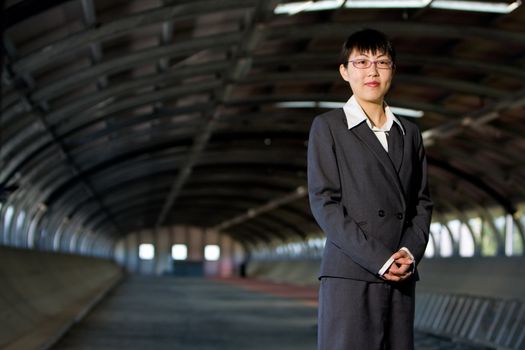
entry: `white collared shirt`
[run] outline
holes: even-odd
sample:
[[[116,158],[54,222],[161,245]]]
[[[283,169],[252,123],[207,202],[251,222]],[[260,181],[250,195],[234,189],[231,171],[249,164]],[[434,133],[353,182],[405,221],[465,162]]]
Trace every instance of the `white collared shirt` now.
[[[371,120],[367,116],[353,95],[346,103],[343,108],[347,121],[348,129],[351,129],[365,121],[376,136],[387,153],[388,151],[388,147],[387,136],[394,122],[396,122],[400,128],[404,136],[405,134],[405,130],[400,122],[391,111],[387,104],[385,102],[385,114],[387,119],[383,126],[380,128],[373,126]]]
[[[365,121],[369,127],[374,133],[387,153],[388,151],[388,147],[387,136],[394,122],[396,122],[400,129],[403,135],[405,135],[405,131],[402,125],[392,112],[385,102],[385,114],[387,119],[383,126],[380,128],[373,126],[371,121],[361,107],[354,96],[351,96],[350,98],[343,107],[347,122],[348,128],[349,130],[355,127]],[[390,257],[378,272],[379,276],[383,276],[390,266],[395,261]],[[406,251],[414,263],[415,264],[414,258],[410,251],[405,246],[399,249]]]

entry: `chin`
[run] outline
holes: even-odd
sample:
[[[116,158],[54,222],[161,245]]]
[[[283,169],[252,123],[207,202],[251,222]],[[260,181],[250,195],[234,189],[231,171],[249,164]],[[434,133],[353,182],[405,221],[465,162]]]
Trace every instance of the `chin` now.
[[[384,99],[384,95],[382,94],[364,94],[359,96],[358,97],[362,100],[371,103],[378,103],[378,104],[382,103]]]

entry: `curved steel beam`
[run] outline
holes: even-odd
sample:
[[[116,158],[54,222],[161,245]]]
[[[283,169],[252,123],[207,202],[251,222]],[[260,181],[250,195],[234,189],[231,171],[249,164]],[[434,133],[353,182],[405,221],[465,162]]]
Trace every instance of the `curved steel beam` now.
[[[492,121],[500,117],[501,112],[508,109],[522,107],[525,103],[525,88],[514,93],[470,114],[458,120],[453,120],[438,127],[427,130],[423,132],[423,138],[426,143],[431,143],[435,141],[435,139],[446,138],[456,135],[461,132],[463,128],[468,127],[474,128],[478,126]]]
[[[365,28],[374,28],[391,35],[403,35],[408,37],[439,38],[462,39],[484,39],[490,42],[509,43],[515,43],[521,46],[525,41],[525,35],[520,32],[510,31],[498,29],[491,29],[483,27],[450,25],[407,21],[399,20],[401,21],[357,21],[350,23],[325,23],[315,24],[307,23],[303,25],[281,26],[275,26],[271,27],[266,30],[266,38],[272,39],[283,37],[283,33],[286,33],[286,38],[290,39],[313,38],[321,35],[334,37],[334,33],[340,33],[340,37],[344,37],[349,33]]]
[[[172,6],[166,5],[150,10],[131,15],[102,25],[96,28],[89,28],[68,37],[49,44],[42,48],[16,61],[12,67],[17,74],[21,74],[35,70],[54,62],[57,58],[75,54],[77,50],[82,48],[93,42],[99,42],[116,37],[125,33],[139,29],[144,26],[170,21],[180,21],[193,18],[208,13],[212,13],[223,10],[238,9],[244,8],[248,10],[254,6],[254,0],[224,0],[219,2],[211,0],[205,1],[196,1],[191,3]],[[160,48],[168,51],[170,46]]]
[[[431,166],[435,166],[450,173],[459,178],[470,183],[485,193],[491,198],[501,205],[507,213],[512,215],[516,212],[516,208],[512,202],[507,198],[498,192],[479,178],[463,171],[455,167],[447,162],[432,158],[433,157],[428,157],[428,164]]]
[[[225,230],[232,226],[240,224],[248,220],[250,220],[258,216],[266,213],[279,207],[280,206],[285,205],[298,199],[303,198],[307,195],[307,191],[305,187],[301,186],[294,191],[284,196],[272,200],[261,206],[250,209],[243,214],[239,216],[229,219],[220,223],[213,227],[214,230],[221,231]]]

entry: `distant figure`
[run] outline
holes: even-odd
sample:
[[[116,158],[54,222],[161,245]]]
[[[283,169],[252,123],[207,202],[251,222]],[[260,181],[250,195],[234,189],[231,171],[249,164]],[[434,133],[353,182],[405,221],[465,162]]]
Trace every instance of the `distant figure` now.
[[[249,263],[251,259],[251,254],[248,252],[247,252],[244,258],[239,266],[239,274],[241,278],[245,278],[248,277],[247,274],[247,268]]]
[[[415,124],[395,116],[384,101],[396,69],[395,52],[391,43],[383,33],[369,28],[352,34],[343,45],[339,70],[342,77],[349,84],[353,94],[343,108],[330,111],[315,118],[311,127],[308,148],[308,186],[311,209],[315,218],[327,237],[321,265],[318,324],[318,350],[409,350],[414,348],[413,334],[415,283],[418,279],[416,266],[423,257],[428,240],[432,209],[427,183],[427,166],[421,133]]]
[[[239,274],[241,278],[246,278],[247,276],[246,271],[247,263],[246,261],[242,261],[240,265]]]

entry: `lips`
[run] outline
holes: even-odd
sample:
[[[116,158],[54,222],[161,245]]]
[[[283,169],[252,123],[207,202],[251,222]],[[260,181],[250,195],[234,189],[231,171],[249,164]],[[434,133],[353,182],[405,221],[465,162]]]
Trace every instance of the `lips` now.
[[[364,84],[367,86],[372,87],[377,87],[381,84],[378,82],[368,82]]]

